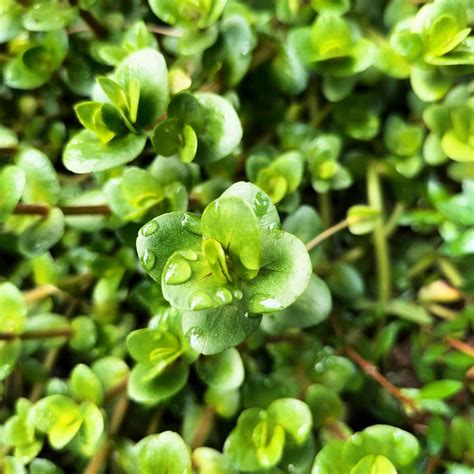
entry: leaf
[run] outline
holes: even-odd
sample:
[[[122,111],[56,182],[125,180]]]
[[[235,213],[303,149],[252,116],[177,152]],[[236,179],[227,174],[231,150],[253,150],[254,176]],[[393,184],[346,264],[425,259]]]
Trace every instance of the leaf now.
[[[360,460],[350,471],[350,474],[397,474],[397,471],[391,462],[387,458],[383,456],[367,455]]]
[[[117,137],[107,143],[102,143],[96,135],[88,130],[83,130],[77,134],[67,143],[63,153],[63,161],[66,168],[75,173],[88,173],[106,170],[118,166],[128,163],[138,157],[144,149],[146,141],[146,136],[130,133],[124,136]]]
[[[138,364],[132,369],[128,386],[128,394],[131,399],[139,403],[150,405],[155,405],[169,398],[181,390],[185,385],[188,379],[189,369],[187,365],[181,361],[168,366],[163,369],[160,374],[155,377],[147,378],[152,368],[149,364]]]
[[[161,284],[163,271],[168,260],[176,251],[184,251],[189,250],[200,251],[202,237],[199,217],[194,214],[182,212],[171,212],[173,213],[163,214],[150,221],[141,228],[137,240],[137,250],[140,261],[146,272],[156,281]]]
[[[30,31],[54,31],[65,27],[72,23],[77,17],[77,12],[76,8],[70,7],[57,2],[53,2],[49,3],[41,3],[35,4],[23,15],[23,26]]]
[[[51,162],[45,154],[38,150],[31,147],[22,147],[16,157],[15,161],[16,165],[24,171],[26,178],[26,184],[22,200],[28,204],[48,204],[53,205],[58,202],[60,190],[60,186],[57,174]]]
[[[260,317],[249,317],[243,305],[235,303],[218,308],[200,311],[188,311],[183,313],[183,331],[190,343],[191,347],[200,353],[209,355],[218,353],[235,346],[244,340],[257,329],[260,323]]]
[[[285,431],[279,426],[273,424],[264,411],[257,408],[251,408],[242,412],[237,422],[237,425],[227,438],[224,445],[224,453],[231,463],[234,466],[241,471],[255,471],[259,469],[267,469],[276,465],[279,461],[283,453],[285,438]]]
[[[252,208],[247,202],[240,198],[223,196],[214,201],[205,208],[201,221],[202,232],[205,239],[215,239],[221,244],[225,252],[230,258],[235,271],[241,278],[248,279],[254,278],[260,268],[261,262],[260,232],[258,228],[257,218]],[[248,246],[249,240],[254,245]]]
[[[221,197],[239,197],[246,201],[252,208],[255,214],[259,226],[261,230],[279,229],[280,225],[280,220],[277,209],[267,194],[261,190],[254,184],[241,181],[233,184],[222,193]]]
[[[202,29],[206,28],[215,23],[225,7],[227,0],[217,0],[210,2],[203,0],[182,0],[179,4],[171,0],[149,0],[150,7],[155,15],[163,21],[172,25],[178,25]]]
[[[311,44],[313,48],[315,61],[323,61],[329,59],[341,57],[349,55],[351,44],[351,32],[345,20],[337,16],[328,14],[323,14],[318,16],[311,29]]]
[[[311,3],[312,6],[317,13],[322,14],[326,13],[338,15],[342,15],[346,13],[350,8],[350,0],[312,0]]]
[[[461,140],[454,130],[451,129],[444,133],[441,140],[441,147],[444,153],[450,158],[456,161],[463,162],[474,162],[474,147],[469,142],[465,142]]]
[[[471,228],[463,232],[458,236],[451,241],[444,243],[441,248],[442,252],[447,255],[452,256],[458,256],[469,255],[474,253],[474,229]]]
[[[136,125],[141,128],[147,128],[153,125],[164,112],[169,100],[168,79],[168,73],[166,63],[162,54],[151,48],[145,48],[130,54],[126,58],[117,68],[115,74],[115,78],[124,90],[130,90],[130,86],[136,88],[136,82],[138,82],[139,96]]]
[[[36,257],[42,255],[55,245],[62,239],[64,232],[64,216],[62,212],[58,207],[50,210],[46,217],[38,219],[26,228],[21,234],[18,241],[18,247],[20,252],[27,257]]]
[[[256,278],[244,284],[244,293],[249,294],[249,312],[258,314],[270,313],[284,309],[293,303],[304,291],[308,285],[312,269],[310,258],[304,245],[299,239],[288,233],[281,231],[273,230],[262,233],[262,262],[260,270]]]
[[[332,306],[332,302],[331,295],[327,286],[323,280],[312,274],[307,287],[303,293],[297,298],[295,302],[285,309],[268,315],[264,315],[262,322],[263,330],[273,333],[279,333],[290,328],[301,328],[310,327],[320,323],[328,317]]]
[[[47,434],[51,446],[55,449],[61,449],[69,443],[79,430],[83,420],[83,416],[78,405],[69,398],[63,395],[51,395],[42,399],[35,404],[32,409],[32,421],[37,429]]]
[[[374,209],[369,206],[363,205],[355,205],[351,206],[347,212],[347,220],[349,224],[349,231],[355,235],[363,235],[372,232],[375,224],[380,218],[380,212]]]
[[[443,74],[439,68],[430,68],[415,66],[412,69],[410,80],[411,84],[414,91],[419,98],[426,102],[433,102],[439,100],[445,96],[452,84],[452,79],[448,76]]]
[[[431,324],[432,318],[426,311],[423,307],[416,304],[412,302],[400,299],[394,299],[387,304],[386,309],[387,313],[395,315],[409,321],[422,325]]]
[[[9,333],[20,334],[23,330],[26,323],[27,313],[27,305],[21,293],[13,283],[5,282],[0,284],[0,331]]]
[[[180,436],[176,433],[170,431],[166,431],[159,434],[148,436],[143,439],[136,445],[135,449],[137,453],[140,473],[147,474],[167,473],[168,474],[191,474],[191,460],[188,448]]]
[[[198,361],[197,368],[199,377],[210,387],[222,390],[229,390],[236,389],[242,385],[245,376],[243,363],[239,352],[235,348],[231,348],[218,354],[205,357],[201,357]]]
[[[83,417],[83,421],[79,431],[74,441],[81,445],[81,450],[90,457],[97,451],[97,446],[104,431],[104,417],[100,409],[95,404],[85,400],[80,406],[80,409]]]
[[[442,400],[453,396],[460,391],[463,387],[463,382],[456,380],[450,380],[446,379],[444,380],[438,380],[430,383],[426,385],[420,389],[417,395],[417,399],[440,399]]]
[[[312,427],[312,415],[308,406],[300,400],[291,398],[277,400],[271,403],[267,409],[269,416],[273,422],[282,427],[289,434],[293,437],[297,444],[301,444],[309,437]]]
[[[13,165],[7,165],[1,170],[0,177],[0,222],[3,222],[7,220],[13,212],[16,206],[22,197],[26,184],[26,176],[24,171],[20,167]]]
[[[202,447],[194,449],[192,456],[192,462],[197,468],[198,474],[237,474],[237,472],[225,457],[225,456],[212,448]]]
[[[337,392],[321,384],[312,384],[307,389],[305,397],[305,401],[311,410],[315,426],[320,427],[342,418],[344,414],[344,405]]]
[[[100,381],[93,371],[85,364],[77,364],[74,368],[70,376],[69,385],[72,396],[81,401],[90,401],[97,405],[100,405],[102,401],[104,393]]]
[[[196,159],[205,162],[220,160],[234,151],[240,143],[242,136],[242,127],[238,115],[228,100],[214,93],[185,93],[175,96],[171,102],[168,111],[168,116],[180,119],[193,129],[198,139]]]

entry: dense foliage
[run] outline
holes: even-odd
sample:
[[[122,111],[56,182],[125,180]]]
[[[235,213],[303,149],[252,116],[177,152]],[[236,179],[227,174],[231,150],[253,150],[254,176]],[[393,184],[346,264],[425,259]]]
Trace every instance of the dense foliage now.
[[[474,0],[83,0],[0,0],[0,375],[0,471],[7,474],[113,473],[122,474],[231,474],[239,472],[313,474],[474,473],[474,113]]]

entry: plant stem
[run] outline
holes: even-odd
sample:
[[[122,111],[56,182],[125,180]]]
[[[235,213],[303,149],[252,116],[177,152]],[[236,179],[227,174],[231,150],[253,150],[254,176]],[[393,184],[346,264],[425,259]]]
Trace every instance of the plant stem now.
[[[44,284],[32,289],[23,292],[23,296],[27,304],[31,304],[37,301],[39,301],[47,297],[61,292],[61,290],[55,286],[50,284]]]
[[[26,331],[22,334],[6,333],[0,333],[0,340],[8,341],[16,339],[27,340],[44,339],[60,337],[71,337],[73,333],[72,328],[68,327],[67,328],[57,329],[38,331]]]
[[[453,348],[471,357],[474,357],[474,347],[467,343],[459,340],[453,337],[446,336],[445,339],[446,343]]]
[[[306,244],[306,250],[310,251],[323,241],[330,237],[334,234],[348,227],[349,225],[349,219],[344,219],[344,220],[325,230],[319,234]]]
[[[50,373],[56,362],[59,355],[60,349],[59,347],[48,350],[43,361],[43,365],[46,372]],[[44,386],[44,381],[39,381],[34,384],[31,391],[29,399],[33,403],[40,399],[43,392]]]
[[[208,437],[211,428],[215,417],[215,409],[211,406],[206,406],[204,409],[197,427],[193,438],[191,444],[192,450],[203,445]]]
[[[370,207],[379,212],[380,216],[377,219],[374,225],[373,236],[377,272],[378,286],[378,293],[379,301],[384,307],[390,298],[391,289],[390,264],[389,253],[383,219],[383,201],[380,180],[377,171],[375,161],[369,164],[367,172],[367,186],[368,202]]]
[[[59,209],[66,215],[108,215],[111,213],[110,208],[106,205],[91,205],[87,206],[59,206]],[[46,205],[28,204],[18,204],[14,210],[14,214],[19,215],[38,215],[47,216],[50,210],[50,207]]]
[[[405,210],[405,206],[401,203],[397,203],[394,208],[390,216],[385,225],[385,234],[386,238],[390,237],[396,229],[399,221]]]
[[[329,192],[325,192],[327,193],[322,193],[318,194],[318,204],[319,210],[321,217],[321,219],[325,227],[330,227],[332,220],[332,214],[330,196]]]
[[[145,25],[148,31],[154,33],[165,36],[175,37],[179,38],[183,36],[183,33],[179,30],[163,26],[156,25],[147,23],[146,25]]]
[[[379,371],[375,365],[365,359],[350,346],[345,346],[344,350],[347,354],[362,370],[365,374],[372,378],[396,398],[404,404],[410,406],[415,412],[419,411],[412,399],[406,396],[384,376]]]

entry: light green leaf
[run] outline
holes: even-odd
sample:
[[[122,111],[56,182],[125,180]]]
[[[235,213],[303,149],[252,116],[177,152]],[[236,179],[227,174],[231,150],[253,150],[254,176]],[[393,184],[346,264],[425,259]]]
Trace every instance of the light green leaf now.
[[[426,102],[433,102],[439,100],[444,97],[444,96],[452,85],[452,79],[448,76],[443,74],[443,72],[438,68],[430,68],[415,66],[412,69],[410,80],[411,84],[414,91],[419,98]]]
[[[378,455],[367,455],[360,460],[350,471],[350,474],[397,474],[397,471],[393,465],[386,457]]]
[[[14,284],[8,282],[0,283],[0,331],[9,333],[20,334],[22,331],[26,323],[27,311],[27,305],[22,294]]]
[[[144,135],[129,134],[121,137],[117,137],[108,143],[102,143],[96,135],[88,130],[83,130],[74,136],[67,144],[64,150],[63,157],[64,164],[66,168],[75,173],[90,173],[105,170],[128,163],[138,157],[143,150],[147,139]]]
[[[420,389],[417,395],[417,399],[441,399],[441,400],[452,397],[457,393],[464,387],[462,381],[445,379],[431,382]]]
[[[23,26],[30,31],[54,31],[65,27],[72,23],[77,17],[77,9],[57,2],[45,3],[47,2],[34,4],[23,16]]]
[[[375,224],[378,220],[380,216],[380,212],[366,205],[353,205],[347,212],[347,219],[349,226],[349,231],[355,235],[361,235],[369,233],[373,230]]]
[[[250,279],[255,277],[261,265],[260,233],[255,213],[250,205],[242,199],[235,197],[229,197],[225,196],[213,201],[204,211],[201,222],[203,237],[207,239],[215,239],[220,243],[231,260],[233,268],[241,278]],[[252,245],[247,244],[252,241]]]
[[[46,217],[38,219],[26,228],[21,234],[18,241],[18,247],[20,252],[27,257],[36,257],[42,255],[55,245],[62,239],[64,232],[64,216],[62,212],[59,208],[52,208]]]
[[[182,212],[173,212],[167,214],[161,215],[150,221],[141,228],[137,240],[137,250],[140,261],[146,272],[156,281],[161,284],[163,271],[168,260],[176,251],[189,250],[199,251],[201,246],[202,239],[200,221],[199,217],[194,214]]]
[[[96,405],[100,405],[102,401],[104,393],[100,381],[93,371],[85,364],[77,364],[71,373],[69,381],[69,386],[73,397],[81,401],[89,401],[95,403]]]
[[[164,112],[169,100],[168,79],[168,75],[166,63],[162,54],[151,48],[145,48],[130,54],[117,68],[115,74],[116,79],[123,89],[128,91],[131,87],[136,89],[136,83],[138,80],[139,90],[139,99],[136,124],[138,127],[147,128],[153,125]],[[134,85],[130,85],[132,81]]]
[[[183,314],[183,330],[190,343],[192,348],[201,353],[206,355],[215,354],[237,345],[244,340],[257,329],[260,324],[260,317],[249,317],[243,304],[234,303],[220,308],[200,311],[188,311]]]
[[[166,431],[159,434],[146,437],[136,445],[135,449],[137,453],[139,463],[138,468],[141,474],[155,474],[159,473],[176,474],[191,474],[191,460],[188,448],[181,437],[176,433],[170,431]]]
[[[290,398],[276,400],[270,404],[267,411],[271,420],[278,425],[282,427],[289,434],[293,437],[297,444],[302,444],[308,437],[311,431],[312,425],[312,415],[308,406],[301,400]]]
[[[389,302],[386,307],[387,313],[395,315],[409,321],[414,322],[421,325],[429,324],[432,322],[432,318],[423,307],[412,302],[400,299],[394,299]]]
[[[200,377],[210,387],[222,390],[229,390],[238,388],[244,382],[244,366],[239,352],[235,348],[231,348],[218,354],[205,357],[201,357],[198,361],[197,369]]]
[[[22,196],[26,185],[26,174],[20,167],[13,165],[7,165],[0,171],[0,222],[3,222],[11,215]]]
[[[281,231],[274,230],[272,231],[262,232],[262,262],[260,271],[255,279],[245,283],[244,288],[250,299],[248,308],[251,313],[269,313],[281,310],[292,304],[304,291],[308,285],[312,269],[310,258],[304,244],[296,237],[291,234]]]

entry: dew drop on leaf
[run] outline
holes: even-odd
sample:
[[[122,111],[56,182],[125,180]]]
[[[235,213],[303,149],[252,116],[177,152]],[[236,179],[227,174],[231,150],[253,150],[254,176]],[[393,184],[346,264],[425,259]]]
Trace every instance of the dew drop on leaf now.
[[[155,254],[151,251],[146,249],[143,255],[142,262],[143,268],[147,271],[151,271],[153,268],[156,262],[156,258]]]
[[[191,250],[185,250],[180,252],[182,256],[186,259],[190,261],[197,261],[198,257],[198,255],[195,251]]]
[[[220,304],[222,301],[224,304],[228,304],[232,302],[233,296],[232,298],[232,294],[228,289],[224,288],[220,288],[216,291],[215,295]]]
[[[275,298],[269,295],[263,294],[254,294],[250,300],[249,307],[252,312],[259,313],[264,313],[268,311],[277,311],[283,308],[282,304]]]
[[[168,267],[166,271],[164,279],[166,283],[172,285],[176,285],[184,283],[190,279],[192,275],[192,271],[191,267],[187,261],[183,258],[179,259],[175,259]]]
[[[265,194],[260,191],[255,195],[255,197],[253,203],[253,207],[256,214],[259,217],[263,216],[266,212],[268,208],[270,202],[268,198]]]
[[[207,309],[213,306],[213,301],[210,295],[204,292],[196,292],[192,297],[191,299],[190,306],[192,310],[200,310]]]
[[[145,237],[151,236],[154,233],[158,230],[158,225],[156,221],[152,220],[146,224],[141,228],[141,235]]]

